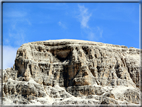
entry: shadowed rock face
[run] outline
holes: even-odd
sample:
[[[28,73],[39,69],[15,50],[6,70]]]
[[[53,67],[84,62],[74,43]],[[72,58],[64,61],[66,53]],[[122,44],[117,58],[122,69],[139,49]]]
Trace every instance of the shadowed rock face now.
[[[15,62],[13,68],[3,71],[3,98],[4,104],[42,104],[57,105],[74,104],[72,105],[89,104],[91,105],[98,104],[99,107],[103,104],[117,104],[118,106],[122,105],[135,104],[140,104],[140,55],[142,52],[141,50],[134,48],[128,48],[124,46],[115,45],[99,43],[95,42],[84,41],[72,40],[52,40],[53,41],[30,42],[32,43],[23,44],[17,51]]]

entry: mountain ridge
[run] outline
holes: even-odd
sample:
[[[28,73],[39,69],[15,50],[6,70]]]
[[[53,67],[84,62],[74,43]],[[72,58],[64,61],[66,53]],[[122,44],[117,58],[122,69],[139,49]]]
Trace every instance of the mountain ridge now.
[[[10,103],[11,104],[36,104],[59,105],[66,105],[70,104],[75,105],[94,105],[100,106],[104,104],[110,105],[114,104],[118,106],[124,105],[128,106],[129,104],[138,105],[140,104],[140,71],[140,55],[142,52],[140,49],[133,48],[129,48],[125,46],[114,45],[95,42],[76,40],[65,40],[54,40],[34,42],[24,44],[18,49],[13,68],[6,69],[3,73],[3,100],[4,104]],[[120,93],[119,89],[122,89],[122,94]]]

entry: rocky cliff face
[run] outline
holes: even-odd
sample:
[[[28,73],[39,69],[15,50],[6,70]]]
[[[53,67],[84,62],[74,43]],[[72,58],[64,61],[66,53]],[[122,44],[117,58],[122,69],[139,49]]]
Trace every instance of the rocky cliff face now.
[[[30,42],[32,43],[23,44],[17,51],[15,62],[13,68],[6,69],[3,73],[3,104],[37,104],[60,105],[95,105],[100,106],[104,104],[111,105],[116,104],[117,106],[133,104],[138,106],[140,104],[140,87],[141,89],[140,80],[140,55],[142,52],[141,50],[134,48],[128,48],[125,46],[106,44],[94,42],[73,40],[50,40],[52,41]]]

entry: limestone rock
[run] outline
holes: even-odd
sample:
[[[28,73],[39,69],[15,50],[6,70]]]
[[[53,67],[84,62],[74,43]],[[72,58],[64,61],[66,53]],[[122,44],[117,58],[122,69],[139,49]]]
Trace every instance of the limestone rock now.
[[[134,48],[128,48],[125,46],[114,45],[94,42],[85,41],[77,40],[51,40],[47,41],[33,42],[24,44],[18,49],[13,68],[9,68],[3,71],[3,104],[30,104],[63,105],[94,105],[100,106],[106,104],[111,106],[115,105],[117,106],[126,105],[139,105],[141,100],[140,93],[141,93],[140,88],[141,88],[140,81],[140,71],[141,73],[140,64],[140,55],[142,52],[142,50]]]

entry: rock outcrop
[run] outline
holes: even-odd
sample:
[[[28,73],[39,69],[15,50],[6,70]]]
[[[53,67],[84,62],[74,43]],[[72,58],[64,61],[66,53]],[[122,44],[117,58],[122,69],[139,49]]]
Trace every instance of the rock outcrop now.
[[[140,105],[141,103],[140,91],[141,87],[140,83],[141,81],[140,74],[141,70],[140,63],[140,55],[142,52],[140,49],[132,48],[128,48],[125,46],[114,45],[94,42],[74,40],[49,40],[51,41],[30,42],[32,43],[23,44],[17,51],[17,53],[14,66],[3,71],[3,89],[2,94],[3,104],[34,104],[38,105],[42,104],[51,105],[93,105],[100,106],[104,104],[113,106],[114,105],[120,106],[123,105]]]

